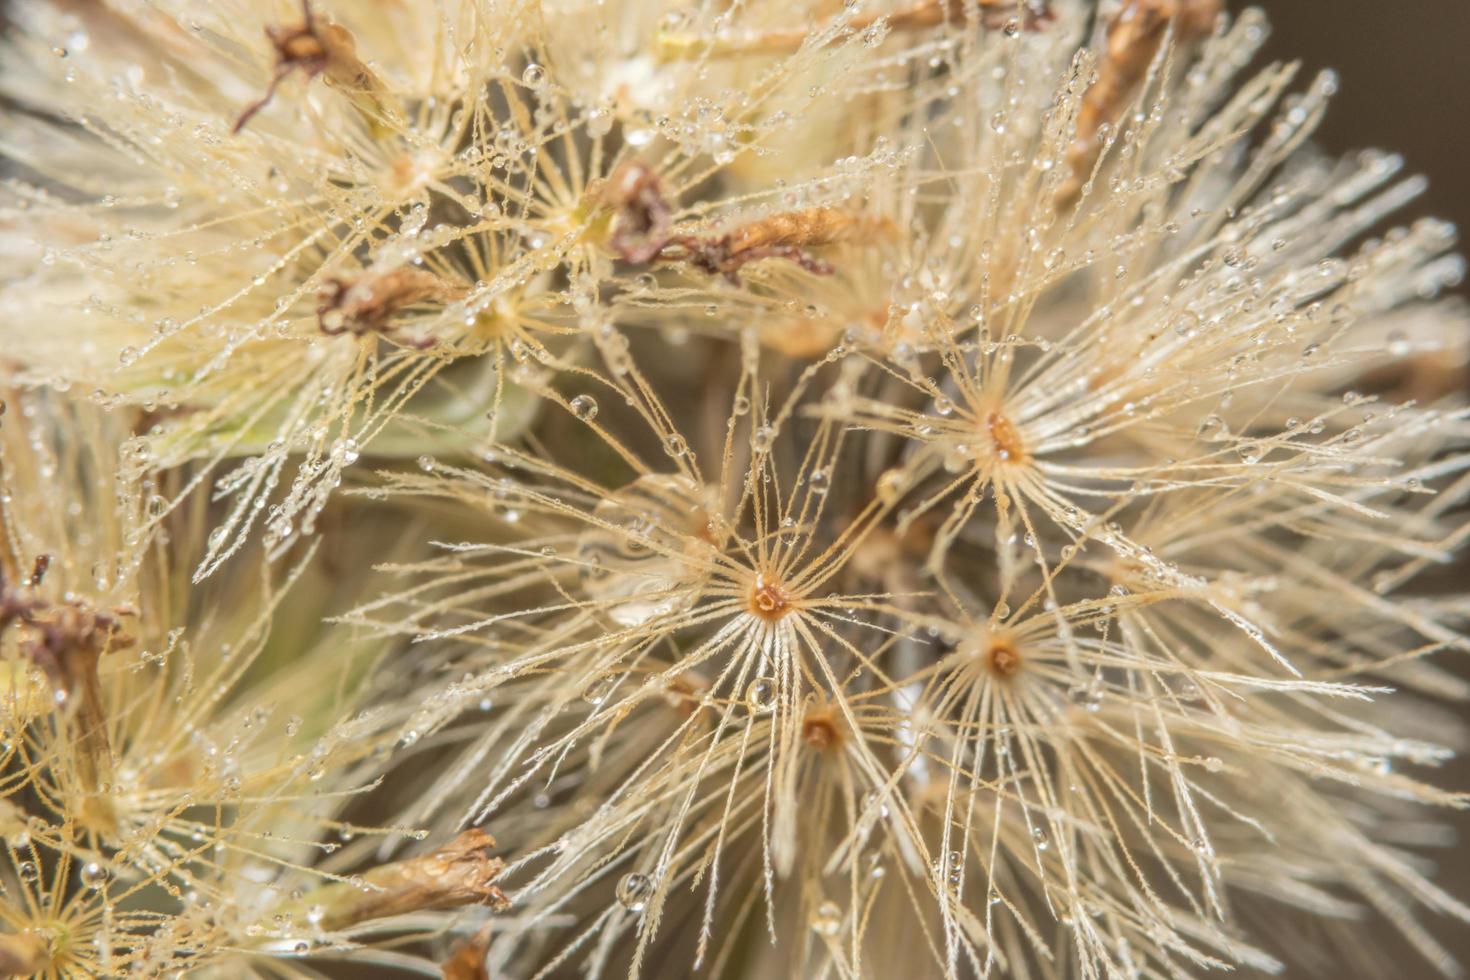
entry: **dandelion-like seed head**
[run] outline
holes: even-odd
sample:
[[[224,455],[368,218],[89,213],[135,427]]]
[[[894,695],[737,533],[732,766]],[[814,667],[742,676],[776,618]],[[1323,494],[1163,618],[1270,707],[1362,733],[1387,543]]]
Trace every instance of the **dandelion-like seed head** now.
[[[1384,230],[1424,186],[1387,152],[1330,159],[1310,142],[1338,82],[1255,61],[1267,24],[1214,0],[873,0],[744,4],[561,0],[396,0],[392,3],[48,0],[14,6],[0,64],[0,645],[0,974],[330,977],[368,971],[485,976],[1192,977],[1343,960],[1383,976],[1364,920],[1381,919],[1438,969],[1453,968],[1435,920],[1470,922],[1470,910],[1433,880],[1431,812],[1467,802],[1429,779],[1458,745],[1452,702],[1470,694],[1446,656],[1466,650],[1464,597],[1429,586],[1464,550],[1470,337],[1463,309],[1437,297],[1464,277],[1453,228],[1433,219]]]

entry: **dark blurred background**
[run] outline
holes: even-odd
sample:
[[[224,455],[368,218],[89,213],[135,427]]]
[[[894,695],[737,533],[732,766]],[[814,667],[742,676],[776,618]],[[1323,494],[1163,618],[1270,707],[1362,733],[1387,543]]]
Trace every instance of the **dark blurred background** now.
[[[1340,92],[1319,135],[1321,144],[1337,152],[1372,146],[1404,154],[1409,169],[1429,176],[1430,192],[1415,208],[1413,216],[1432,214],[1454,221],[1463,231],[1470,228],[1470,71],[1465,65],[1470,48],[1470,0],[1268,0],[1252,4],[1268,11],[1274,30],[1266,52],[1272,59],[1301,59],[1307,73],[1330,67],[1340,75]],[[1248,6],[1238,0],[1228,0],[1232,11]],[[1461,286],[1461,293],[1470,297],[1470,288]]]
[[[1266,53],[1271,59],[1301,59],[1306,72],[1332,67],[1340,75],[1340,89],[1318,139],[1327,149],[1338,152],[1374,146],[1403,154],[1409,171],[1428,175],[1430,190],[1402,219],[1431,214],[1454,221],[1464,234],[1470,233],[1470,72],[1465,65],[1470,46],[1470,0],[1268,0],[1256,3],[1268,12],[1274,29]],[[1458,819],[1461,844],[1443,859],[1438,882],[1462,900],[1470,899],[1470,817]],[[1382,965],[1338,975],[1337,980],[1427,980],[1436,974],[1427,966],[1404,955],[1396,972],[1384,974]],[[1470,963],[1470,927],[1447,925],[1436,931],[1463,963]],[[1462,757],[1444,776],[1443,783],[1460,788],[1470,787],[1470,759]],[[1453,588],[1470,591],[1470,562]],[[1228,0],[1232,11],[1247,6],[1238,0]],[[1470,283],[1458,290],[1470,298]]]

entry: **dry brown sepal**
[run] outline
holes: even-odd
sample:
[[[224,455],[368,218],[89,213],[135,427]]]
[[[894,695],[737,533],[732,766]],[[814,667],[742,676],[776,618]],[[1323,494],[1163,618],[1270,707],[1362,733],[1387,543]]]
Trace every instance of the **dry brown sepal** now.
[[[1054,16],[1045,0],[1029,0],[1019,3],[1014,0],[925,0],[888,14],[876,13],[855,15],[844,20],[842,26],[844,33],[860,33],[876,27],[881,22],[889,31],[908,32],[928,30],[948,24],[962,25],[978,19],[980,25],[989,30],[1010,29],[1036,30],[1053,20]],[[749,37],[710,41],[697,35],[661,34],[658,45],[659,56],[666,60],[703,56],[724,57],[791,54],[801,48],[813,34],[812,30],[803,28],[763,32]]]
[[[891,223],[838,208],[819,206],[783,212],[740,225],[728,232],[715,235],[677,234],[673,232],[672,208],[663,194],[656,173],[643,162],[631,159],[616,170],[603,194],[603,201],[614,210],[608,247],[621,258],[633,264],[667,261],[684,262],[712,275],[722,275],[733,284],[739,284],[739,271],[747,264],[769,258],[784,258],[817,275],[830,275],[834,267],[811,253],[811,249],[847,242],[865,235],[891,235]]]
[[[231,131],[237,133],[272,100],[280,83],[294,71],[301,71],[309,81],[321,74],[331,83],[348,92],[369,96],[374,108],[382,110],[380,97],[385,88],[372,70],[357,57],[355,40],[348,30],[339,24],[317,17],[309,0],[303,0],[303,20],[299,25],[266,27],[266,33],[275,50],[276,64],[265,94],[241,113]]]
[[[79,600],[55,602],[37,593],[51,560],[44,554],[37,559],[27,583],[12,586],[0,578],[0,632],[15,626],[20,631],[23,654],[45,672],[67,714],[77,758],[77,772],[82,788],[91,793],[107,781],[111,760],[98,666],[102,655],[131,645],[134,639],[122,631],[120,621],[132,611],[120,608],[104,613]]]
[[[486,962],[486,957],[491,933],[490,928],[486,927],[474,935],[463,940],[453,947],[448,957],[441,965],[443,980],[489,980],[489,974]]]
[[[864,234],[881,233],[886,226],[885,222],[868,218],[841,209],[819,206],[778,214],[739,226],[726,234],[715,236],[674,235],[659,255],[663,259],[684,261],[708,273],[722,275],[733,284],[739,284],[739,270],[749,263],[768,258],[784,258],[815,274],[830,275],[835,271],[832,265],[815,256],[808,250],[855,240]]]
[[[389,322],[397,312],[418,303],[444,303],[463,298],[467,293],[465,287],[418,267],[404,266],[381,273],[369,271],[357,276],[340,276],[327,279],[318,297],[322,301],[316,311],[321,332],[328,335],[350,334],[358,336],[374,333],[389,337],[408,346],[422,349],[434,346],[433,338],[403,339]]]
[[[18,932],[0,935],[0,977],[23,977],[38,974],[48,966],[50,959],[48,944],[39,936],[30,932]]]
[[[499,912],[509,907],[510,901],[494,883],[504,867],[504,862],[486,852],[496,844],[492,837],[480,829],[469,829],[449,843],[425,855],[383,865],[361,874],[362,883],[335,883],[318,889],[303,900],[305,904],[320,906],[324,911],[319,925],[326,931],[340,931],[365,922],[409,913],[482,905]]]
[[[1103,56],[1098,66],[1096,82],[1086,91],[1079,108],[1075,135],[1066,155],[1071,175],[1058,193],[1059,208],[1073,207],[1092,174],[1103,149],[1100,133],[1103,126],[1116,123],[1137,93],[1172,26],[1177,43],[1193,44],[1211,33],[1222,10],[1221,0],[1126,0],[1108,24]]]
[[[662,192],[657,174],[642,160],[630,159],[619,166],[609,179],[603,193],[603,200],[614,212],[608,245],[619,256],[630,263],[643,264],[653,261],[668,241],[672,231],[672,211]]]

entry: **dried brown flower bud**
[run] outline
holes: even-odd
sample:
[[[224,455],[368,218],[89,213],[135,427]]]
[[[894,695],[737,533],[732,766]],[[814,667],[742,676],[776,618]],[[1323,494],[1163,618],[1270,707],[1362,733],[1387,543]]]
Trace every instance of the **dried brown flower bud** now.
[[[668,242],[671,229],[671,210],[661,191],[657,175],[648,165],[636,158],[623,163],[610,177],[604,190],[604,201],[615,209],[609,243],[613,251],[628,262],[639,264],[651,262]]]
[[[445,303],[466,296],[465,288],[426,270],[407,265],[380,274],[369,271],[355,277],[335,277],[328,279],[319,296],[322,302],[317,311],[321,332],[330,335],[351,334],[359,337],[371,333],[393,336],[395,331],[389,322],[394,315],[409,306],[426,302]],[[395,337],[408,346],[423,348],[434,346],[433,338],[407,340]]]
[[[309,81],[320,74],[345,89],[370,93],[382,89],[381,84],[372,70],[357,57],[355,41],[350,32],[338,24],[319,19],[312,9],[310,0],[303,0],[303,21],[300,25],[267,27],[266,32],[276,52],[276,64],[271,80],[263,97],[250,105],[241,113],[231,132],[237,133],[262,109],[272,100],[279,83],[294,71],[301,71]]]
[[[490,980],[486,961],[486,954],[490,937],[490,931],[488,927],[454,945],[449,956],[441,965],[443,980]]]
[[[451,842],[423,856],[383,865],[362,874],[362,885],[344,883],[328,885],[307,896],[305,902],[325,909],[320,925],[326,931],[344,930],[360,923],[418,911],[450,909],[471,905],[485,905],[499,912],[509,907],[510,901],[494,883],[505,863],[485,852],[496,844],[493,838],[478,828],[465,831]]]
[[[125,609],[101,612],[78,600],[55,603],[33,592],[51,562],[45,554],[37,559],[27,587],[9,586],[0,579],[0,630],[16,625],[23,633],[22,650],[46,674],[67,714],[77,757],[77,773],[83,790],[95,791],[106,779],[111,763],[102,690],[97,668],[103,654],[131,645],[134,639],[121,630],[119,619],[131,613]],[[98,813],[100,827],[109,824],[106,814]]]
[[[730,282],[739,284],[738,271],[747,264],[767,258],[784,258],[815,274],[831,275],[834,267],[810,254],[810,249],[844,242],[883,226],[846,211],[829,207],[813,207],[778,214],[742,225],[723,235],[712,237],[682,235],[672,236],[659,258],[683,260],[706,272],[724,275]]]

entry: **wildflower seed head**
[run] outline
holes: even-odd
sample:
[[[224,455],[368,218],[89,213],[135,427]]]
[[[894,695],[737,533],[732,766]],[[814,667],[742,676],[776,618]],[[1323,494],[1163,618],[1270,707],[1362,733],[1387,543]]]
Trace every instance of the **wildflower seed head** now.
[[[1470,922],[1470,910],[1431,879],[1429,815],[1467,802],[1427,777],[1453,755],[1468,609],[1430,581],[1463,553],[1470,470],[1466,312],[1437,297],[1464,277],[1453,227],[1431,220],[1384,228],[1423,188],[1392,153],[1331,158],[1309,145],[1337,82],[1254,61],[1267,25],[1214,0],[877,0],[680,4],[603,0],[397,0],[392,4],[37,1],[10,5],[0,56],[0,875],[0,971],[85,976],[348,974],[386,967],[451,976],[1191,977],[1325,964],[1375,915],[1434,964],[1448,964],[1433,918]]]

